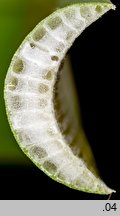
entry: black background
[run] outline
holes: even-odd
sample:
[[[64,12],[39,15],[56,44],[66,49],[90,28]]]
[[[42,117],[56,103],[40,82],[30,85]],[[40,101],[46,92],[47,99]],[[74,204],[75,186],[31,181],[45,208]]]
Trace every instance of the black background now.
[[[120,54],[119,56],[120,48],[120,1],[114,0],[113,2],[117,7],[116,11],[110,11],[84,31],[80,37],[76,41],[70,51],[74,70],[74,76],[80,101],[83,120],[83,125],[93,151],[97,165],[103,179],[109,186],[117,191],[117,193],[112,195],[111,199],[120,199],[120,177],[119,173],[120,169],[119,166],[120,162],[119,149],[120,142],[119,141],[119,77]],[[73,200],[79,199],[80,200],[88,199],[93,200],[108,199],[108,196],[91,194],[85,193],[71,189],[52,180],[31,163],[30,166],[22,167],[23,166],[16,167],[2,166],[0,169],[0,199],[28,199],[51,200],[55,199],[60,200],[68,199]]]

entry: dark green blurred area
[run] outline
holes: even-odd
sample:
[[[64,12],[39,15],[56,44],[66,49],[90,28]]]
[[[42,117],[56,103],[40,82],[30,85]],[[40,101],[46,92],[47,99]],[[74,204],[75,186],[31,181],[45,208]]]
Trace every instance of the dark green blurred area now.
[[[14,138],[9,126],[6,115],[5,110],[3,94],[4,84],[4,80],[12,57],[15,52],[25,37],[35,26],[39,22],[45,17],[51,13],[57,6],[58,8],[57,0],[0,0],[0,165],[21,164],[21,163],[26,164],[31,164],[29,160],[20,149]]]

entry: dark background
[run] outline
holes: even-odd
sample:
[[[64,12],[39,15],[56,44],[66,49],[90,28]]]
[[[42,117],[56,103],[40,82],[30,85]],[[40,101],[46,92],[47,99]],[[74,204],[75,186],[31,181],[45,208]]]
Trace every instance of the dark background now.
[[[117,193],[112,195],[111,199],[120,199],[120,183],[119,166],[120,162],[119,149],[120,142],[119,141],[119,75],[120,54],[120,2],[116,0],[117,1],[112,1],[117,7],[116,11],[111,11],[109,12],[83,32],[81,36],[76,41],[70,51],[74,72],[74,76],[80,101],[84,128],[93,151],[97,165],[102,177],[106,184],[117,191]],[[108,199],[109,196],[89,194],[71,189],[54,181],[49,178],[42,172],[24,156],[23,158],[23,163],[18,163],[17,165],[10,163],[1,163],[0,168],[0,199],[38,199],[42,200],[65,199],[75,200],[77,199],[82,200],[86,199],[95,200]],[[10,139],[14,139],[10,132]]]

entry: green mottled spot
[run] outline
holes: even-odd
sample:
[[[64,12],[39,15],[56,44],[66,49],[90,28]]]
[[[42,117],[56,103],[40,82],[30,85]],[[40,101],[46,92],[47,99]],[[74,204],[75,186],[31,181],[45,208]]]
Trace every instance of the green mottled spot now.
[[[56,165],[50,161],[45,161],[43,165],[43,168],[49,172],[49,173],[54,174],[56,173],[57,169]]]
[[[53,61],[58,61],[59,60],[58,56],[52,56],[51,59]]]
[[[13,77],[11,76],[8,86],[8,89],[12,91],[16,89],[18,83],[18,79],[15,77]]]
[[[51,71],[49,71],[42,77],[47,80],[52,80],[53,76],[53,72]]]
[[[41,94],[45,93],[49,90],[48,85],[44,84],[41,83],[39,86],[39,91]]]
[[[61,172],[59,172],[57,176],[60,180],[65,180],[65,177],[63,173]]]
[[[71,9],[68,10],[64,12],[64,13],[66,17],[66,18],[71,20],[75,18],[75,10],[71,8]]]
[[[13,66],[13,71],[16,73],[21,73],[23,71],[24,65],[22,60],[18,58],[15,62]]]
[[[39,146],[34,146],[34,148],[33,146],[31,150],[31,154],[33,157],[37,157],[36,156],[40,159],[45,158],[43,157],[47,157],[47,153],[46,150]]]
[[[14,96],[11,98],[11,102],[13,109],[18,110],[20,109],[22,105],[21,100],[22,99],[18,96]]]
[[[99,5],[96,6],[96,11],[99,13],[103,12],[102,11],[102,7]]]
[[[35,41],[39,41],[40,40],[45,36],[46,32],[45,28],[43,27],[39,27],[33,34],[33,38]]]
[[[59,16],[57,17],[52,18],[47,22],[49,23],[47,23],[49,27],[53,30],[54,30],[60,26],[62,22],[61,18]]]

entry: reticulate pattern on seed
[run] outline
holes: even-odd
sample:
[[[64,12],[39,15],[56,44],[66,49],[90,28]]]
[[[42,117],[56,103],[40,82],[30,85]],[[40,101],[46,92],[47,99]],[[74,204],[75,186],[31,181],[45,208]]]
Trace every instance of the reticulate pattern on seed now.
[[[65,105],[61,106],[61,104],[65,103],[64,98],[59,89],[57,97],[55,94],[56,90],[61,85],[59,81],[57,87],[56,85],[58,73],[61,63],[65,56],[68,50],[72,45],[74,41],[82,32],[85,28],[114,6],[111,4],[101,4],[97,3],[91,4],[85,4],[77,4],[66,7],[57,11],[40,23],[26,38],[14,56],[7,75],[5,83],[5,97],[8,117],[14,134],[23,151],[29,156],[38,167],[51,177],[60,182],[72,188],[89,192],[94,193],[108,194],[112,192],[102,181],[91,172],[87,165],[92,160],[92,156],[90,153],[90,158],[85,161],[80,155],[83,148],[82,135],[78,122],[72,125],[73,110]]]

